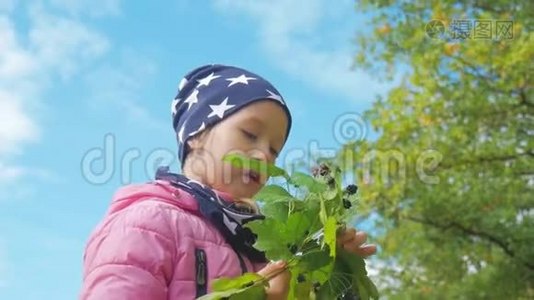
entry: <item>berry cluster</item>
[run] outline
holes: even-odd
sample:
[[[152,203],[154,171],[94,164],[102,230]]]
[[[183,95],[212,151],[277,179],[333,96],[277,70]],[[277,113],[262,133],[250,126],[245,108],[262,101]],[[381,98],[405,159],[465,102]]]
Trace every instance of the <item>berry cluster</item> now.
[[[324,177],[330,174],[330,168],[324,162],[317,167],[312,168],[312,175],[315,177],[322,176]]]
[[[358,189],[357,185],[353,184],[351,184],[347,186],[345,190],[348,195],[352,195],[357,194],[355,193],[359,190]]]

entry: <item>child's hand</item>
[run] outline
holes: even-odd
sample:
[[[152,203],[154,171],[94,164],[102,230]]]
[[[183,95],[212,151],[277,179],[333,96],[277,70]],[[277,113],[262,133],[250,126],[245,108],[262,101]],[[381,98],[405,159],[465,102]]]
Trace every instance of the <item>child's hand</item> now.
[[[282,271],[286,265],[286,263],[282,261],[275,263],[270,263],[261,270],[256,273],[264,277],[270,276],[273,274],[278,274],[269,281],[269,288],[266,289],[267,300],[285,300],[288,298],[289,290],[289,284],[291,277],[291,273],[287,269]]]
[[[343,230],[339,235],[337,241],[339,246],[349,252],[360,256],[364,258],[376,253],[376,245],[372,244],[368,245],[364,245],[367,239],[367,234],[362,231],[357,231],[353,228]]]

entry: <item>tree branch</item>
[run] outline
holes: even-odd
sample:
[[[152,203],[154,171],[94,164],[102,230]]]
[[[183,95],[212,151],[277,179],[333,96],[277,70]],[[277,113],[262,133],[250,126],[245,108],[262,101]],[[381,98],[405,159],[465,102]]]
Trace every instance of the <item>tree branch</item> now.
[[[486,240],[496,245],[503,250],[503,252],[512,258],[516,258],[516,254],[511,248],[510,244],[505,242],[494,236],[486,232],[481,231],[466,227],[454,221],[451,221],[446,224],[441,224],[435,221],[424,219],[419,218],[412,216],[404,217],[411,221],[427,225],[441,229],[446,230],[453,228],[457,229],[470,236],[478,237]],[[522,263],[531,270],[534,270],[534,264],[522,261]]]

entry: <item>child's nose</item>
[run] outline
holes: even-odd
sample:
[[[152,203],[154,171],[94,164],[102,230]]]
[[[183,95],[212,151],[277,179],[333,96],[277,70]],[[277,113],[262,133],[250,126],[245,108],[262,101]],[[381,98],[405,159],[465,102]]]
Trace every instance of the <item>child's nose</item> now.
[[[273,162],[274,164],[275,159],[274,155],[270,154],[269,153],[268,155],[269,151],[265,151],[262,149],[256,149],[252,151],[251,156],[252,158],[267,162],[272,164]]]

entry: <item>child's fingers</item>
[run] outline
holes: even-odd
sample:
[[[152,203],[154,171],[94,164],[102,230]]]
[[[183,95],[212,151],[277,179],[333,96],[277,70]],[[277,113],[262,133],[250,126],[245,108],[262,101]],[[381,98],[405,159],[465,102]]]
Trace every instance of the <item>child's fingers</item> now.
[[[360,247],[364,244],[367,238],[367,236],[366,234],[362,232],[363,233],[358,232],[355,236],[354,239],[347,243],[344,243],[342,246],[344,249],[350,252],[357,252]]]
[[[287,270],[282,271],[286,265],[286,262],[280,261],[275,263],[271,263],[256,273],[264,277],[269,277],[274,274],[278,274],[269,281],[269,287],[266,291],[267,297],[268,300],[276,300],[287,299],[289,292],[289,282],[291,277],[291,273]]]
[[[338,238],[338,244],[341,245],[348,243],[350,243],[355,237],[356,232],[357,232],[355,228],[350,228],[341,232]]]
[[[357,253],[359,256],[366,257],[375,254],[377,250],[376,245],[372,244],[368,245],[363,245],[358,249]]]

